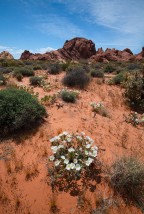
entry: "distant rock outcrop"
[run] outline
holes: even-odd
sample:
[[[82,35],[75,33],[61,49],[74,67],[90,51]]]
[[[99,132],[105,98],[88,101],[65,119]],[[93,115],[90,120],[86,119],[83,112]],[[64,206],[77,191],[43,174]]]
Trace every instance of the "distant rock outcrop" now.
[[[117,61],[131,61],[135,60],[135,57],[130,49],[127,48],[122,51],[114,49],[115,48],[111,49],[107,48],[104,52],[102,49],[103,48],[99,48],[95,55],[93,55],[90,59],[90,61],[98,62],[102,62]]]
[[[34,59],[43,60],[73,60],[88,59],[93,55],[96,53],[95,44],[90,40],[83,38],[81,38],[77,37],[69,41],[67,40],[62,48],[55,51],[48,52],[44,54],[33,54],[28,51],[24,51],[22,54],[20,59],[25,60],[29,59],[36,60]]]
[[[34,60],[57,60],[62,61],[69,60],[73,60],[77,61],[81,59],[87,59],[91,62],[100,62],[119,61],[123,62],[131,61],[140,60],[144,59],[144,48],[143,48],[141,53],[136,55],[133,54],[131,50],[127,48],[121,51],[114,48],[112,49],[108,48],[104,51],[101,47],[96,52],[95,43],[90,40],[83,38],[76,37],[76,38],[70,40],[65,42],[63,48],[43,54],[38,53],[34,54],[29,52],[30,51],[24,51],[22,54],[20,59],[25,60],[29,60],[27,59]]]
[[[136,59],[139,61],[143,60],[144,58],[144,47],[143,47],[141,52],[140,53],[136,55]]]
[[[4,51],[0,53],[0,59],[14,59],[14,58],[8,51]]]

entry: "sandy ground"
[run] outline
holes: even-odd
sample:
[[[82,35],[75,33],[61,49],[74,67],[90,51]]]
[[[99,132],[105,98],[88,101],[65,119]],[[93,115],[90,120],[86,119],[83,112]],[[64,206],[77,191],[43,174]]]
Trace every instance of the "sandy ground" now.
[[[91,208],[95,206],[96,202],[101,197],[105,198],[114,196],[112,190],[103,182],[97,185],[96,191],[93,193],[87,191],[85,197],[85,205],[81,205],[79,210],[80,202],[78,202],[78,197],[72,196],[68,193],[61,192],[53,193],[49,184],[49,179],[47,165],[48,156],[51,155],[49,139],[63,131],[67,131],[71,133],[78,131],[78,133],[82,131],[95,140],[95,144],[100,148],[98,159],[105,165],[111,164],[115,159],[120,157],[123,155],[137,155],[141,158],[144,153],[144,131],[141,126],[138,128],[126,123],[124,119],[124,115],[128,115],[130,110],[125,103],[122,94],[124,90],[117,86],[112,86],[105,84],[98,84],[97,79],[93,79],[87,89],[80,91],[80,96],[75,104],[64,103],[58,98],[56,103],[50,106],[45,106],[49,115],[45,122],[34,133],[27,135],[21,135],[16,138],[2,141],[0,145],[0,214],[13,214],[17,213],[22,214],[45,214],[52,213],[69,214],[90,213]],[[38,87],[34,88],[34,92],[39,92],[39,98],[41,98],[45,95],[52,94],[63,88],[61,81],[64,74],[54,76],[50,75],[46,81],[50,82],[52,87],[50,92],[44,92],[42,88]],[[109,117],[103,117],[99,115],[94,116],[89,103],[94,101],[97,102],[102,101],[108,110]],[[138,214],[142,212],[132,206],[128,207],[122,202],[120,207],[109,208],[109,213],[117,213]],[[23,78],[23,84],[28,86],[30,82],[28,78]],[[63,103],[63,107],[57,108],[57,103]],[[58,208],[52,211],[51,206]]]

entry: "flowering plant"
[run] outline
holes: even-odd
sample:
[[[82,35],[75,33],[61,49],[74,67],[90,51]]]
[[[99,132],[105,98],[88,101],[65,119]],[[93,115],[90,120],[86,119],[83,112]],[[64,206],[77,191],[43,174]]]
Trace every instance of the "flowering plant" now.
[[[95,102],[91,102],[90,105],[92,108],[92,112],[94,112],[94,118],[96,116],[96,112],[97,113],[103,116],[107,117],[108,115],[108,113],[103,103],[99,102],[97,103]]]
[[[134,126],[140,125],[138,124],[144,125],[144,114],[141,116],[139,116],[137,112],[131,112],[128,116],[128,118],[127,116],[125,121],[128,123],[132,124]]]
[[[81,173],[87,169],[91,166],[97,156],[98,152],[98,147],[96,146],[92,146],[93,142],[94,142],[89,136],[85,136],[85,133],[77,134],[69,134],[68,132],[64,132],[55,137],[51,139],[50,140],[51,144],[52,144],[51,148],[53,153],[53,155],[49,157],[49,160],[53,162],[54,164],[54,168],[61,173],[68,172],[69,172],[75,175]]]

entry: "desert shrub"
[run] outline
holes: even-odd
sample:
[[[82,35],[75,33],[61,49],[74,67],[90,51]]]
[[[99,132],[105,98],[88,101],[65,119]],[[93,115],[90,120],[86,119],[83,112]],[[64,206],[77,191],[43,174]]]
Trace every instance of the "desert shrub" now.
[[[87,86],[90,81],[90,79],[88,75],[84,72],[80,70],[75,70],[77,71],[72,71],[66,74],[64,78],[63,79],[63,84],[70,87],[77,87],[81,89],[83,89]]]
[[[125,85],[126,90],[125,91],[125,97],[126,97],[129,104],[132,108],[133,109],[138,112],[143,112],[144,108],[144,76],[143,76],[139,73],[135,73],[135,74],[129,77]]]
[[[139,116],[137,112],[131,112],[126,118],[125,116],[125,121],[130,124],[131,124],[136,127],[136,126],[141,125],[143,126],[144,124],[144,114]]]
[[[16,76],[15,76],[18,81],[22,81],[23,77],[24,76],[20,73],[17,73]]]
[[[46,114],[45,108],[41,105],[40,105],[38,101],[35,97],[23,90],[21,90],[14,88],[7,88],[9,89],[1,90],[0,93],[0,134],[3,134],[12,133],[16,131],[20,130],[24,128],[27,129],[32,128],[32,125],[41,120]]]
[[[18,72],[22,74],[24,76],[29,77],[30,76],[34,76],[35,74],[33,70],[31,68],[23,67],[24,68],[20,68],[16,69],[16,72]]]
[[[61,65],[58,63],[53,64],[49,65],[49,70],[47,71],[51,74],[54,74],[55,75],[60,73],[61,69]]]
[[[124,200],[128,203],[132,203],[137,205],[143,208],[144,209],[144,165],[135,157],[122,157],[122,158],[118,160],[112,165],[111,178],[110,177],[111,184],[116,192],[122,196]]]
[[[12,72],[13,68],[9,67],[10,68],[0,68],[0,73],[3,74],[8,74]]]
[[[60,96],[63,101],[68,102],[75,103],[77,98],[79,94],[79,92],[70,90],[68,90],[64,89],[60,91]]]
[[[99,70],[92,70],[91,73],[92,78],[93,77],[102,78],[104,77],[104,72]]]
[[[68,61],[66,62],[61,64],[62,70],[65,71],[70,65],[70,61]]]
[[[15,77],[18,81],[22,81],[23,77],[23,75],[18,71],[20,70],[15,70],[13,73],[13,77]]]
[[[112,80],[113,84],[118,85],[122,83],[125,79],[125,75],[122,73],[117,74],[115,77],[114,76]]]
[[[92,112],[94,112],[94,116],[95,118],[96,114],[100,114],[100,115],[105,117],[109,117],[109,114],[103,103],[99,102],[98,103],[94,102],[91,102],[90,104],[92,108]]]
[[[104,69],[104,72],[109,73],[113,73],[111,72],[115,71],[115,68],[111,65],[106,65]]]
[[[72,72],[80,72],[81,71],[82,72],[86,72],[85,67],[79,64],[70,64],[66,70],[67,73]]]
[[[43,78],[42,77],[34,76],[32,77],[30,77],[30,84],[34,86],[41,86],[41,85]]]
[[[39,65],[34,65],[33,70],[41,70],[43,68]]]
[[[0,76],[0,86],[3,85],[7,84],[6,83],[6,79],[1,73]]]
[[[127,68],[129,71],[132,70],[142,69],[140,68],[142,67],[138,64],[132,64],[132,63],[128,65]]]

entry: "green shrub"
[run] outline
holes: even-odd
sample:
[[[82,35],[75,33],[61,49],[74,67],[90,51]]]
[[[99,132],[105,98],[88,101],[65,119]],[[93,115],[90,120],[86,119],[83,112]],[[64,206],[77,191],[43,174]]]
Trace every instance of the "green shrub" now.
[[[122,73],[120,73],[116,75],[112,80],[113,84],[117,85],[122,83],[125,79],[125,75]]]
[[[54,74],[55,75],[60,73],[61,69],[61,68],[60,64],[56,63],[55,64],[51,64],[49,67],[48,73],[49,71],[50,74]]]
[[[90,78],[89,77],[84,71],[80,70],[75,70],[77,71],[72,71],[66,74],[64,78],[63,79],[63,84],[70,87],[77,87],[81,89],[83,89],[87,86],[90,81]]]
[[[12,88],[8,88],[10,89],[1,90],[0,93],[0,135],[5,134],[12,133],[19,130],[24,129],[22,128],[28,129],[32,128],[32,127],[35,123],[39,121],[46,115],[46,111],[44,107],[40,105],[36,97],[33,96],[27,92],[26,91]]]
[[[30,84],[34,86],[41,86],[41,85],[43,78],[42,77],[34,76],[35,77],[31,77],[30,80]]]
[[[8,74],[12,72],[13,68],[9,68],[11,67],[7,68],[0,68],[0,73],[3,74]]]
[[[66,102],[75,103],[76,102],[77,94],[75,92],[66,90],[62,90],[60,94],[62,100]]]
[[[115,162],[112,166],[111,179],[111,183],[115,191],[122,196],[125,201],[125,202],[130,203],[136,204],[137,205],[144,209],[144,165],[141,163],[140,163],[138,159],[134,157],[123,157]]]
[[[85,67],[79,64],[71,64],[71,66],[70,64],[66,70],[67,73],[72,72],[81,72],[79,71],[83,72],[86,72],[85,68],[83,68]]]
[[[137,70],[141,69],[141,66],[139,64],[129,64],[127,67],[127,68],[129,71],[132,70],[136,70],[139,69]]]
[[[43,68],[39,65],[35,65],[33,68],[33,70],[41,70]]]
[[[1,73],[0,75],[0,86],[7,84],[6,83],[6,79]]]
[[[20,73],[24,76],[29,77],[30,76],[34,76],[35,75],[34,71],[29,68],[23,67],[24,68],[19,68],[15,70]]]
[[[126,90],[125,92],[125,96],[129,104],[132,108],[134,110],[141,113],[142,112],[143,114],[144,108],[144,76],[137,72],[135,74],[129,77],[127,81],[125,86]]]
[[[93,77],[102,78],[104,77],[104,72],[99,70],[92,70],[91,73],[92,78]]]
[[[115,71],[115,68],[111,65],[106,65],[104,69],[104,72],[109,73],[113,73],[111,72]]]
[[[18,81],[22,81],[23,77],[23,75],[18,71],[20,70],[15,70],[13,73],[13,77],[15,77]]]
[[[69,61],[67,62],[62,64],[61,67],[62,65],[62,69],[64,72],[67,68],[68,70],[69,65],[70,67],[70,62]]]

